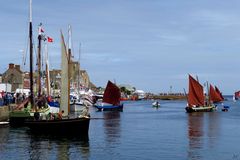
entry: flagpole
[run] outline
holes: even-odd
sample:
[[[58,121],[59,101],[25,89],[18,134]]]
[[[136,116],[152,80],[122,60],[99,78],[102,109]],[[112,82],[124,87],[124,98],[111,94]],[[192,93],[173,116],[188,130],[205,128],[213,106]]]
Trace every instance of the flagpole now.
[[[34,99],[33,101],[34,96],[33,91],[33,44],[32,40],[33,42],[32,37],[32,0],[28,1],[30,2],[30,10],[29,21],[30,19],[29,24],[29,38],[30,48],[29,46],[30,50],[30,96],[31,108],[35,106],[34,103]]]

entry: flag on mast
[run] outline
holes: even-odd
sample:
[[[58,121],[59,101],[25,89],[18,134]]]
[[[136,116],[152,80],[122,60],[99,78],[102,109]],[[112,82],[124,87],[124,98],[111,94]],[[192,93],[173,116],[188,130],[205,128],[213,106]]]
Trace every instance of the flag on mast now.
[[[48,42],[53,42],[53,38],[52,38],[48,36],[47,39]]]

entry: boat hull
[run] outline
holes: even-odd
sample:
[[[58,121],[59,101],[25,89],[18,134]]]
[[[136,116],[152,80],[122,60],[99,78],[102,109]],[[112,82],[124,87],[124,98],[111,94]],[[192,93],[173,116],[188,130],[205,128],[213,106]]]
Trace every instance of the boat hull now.
[[[199,107],[186,107],[185,109],[187,113],[198,112],[210,112],[214,111],[215,107],[213,106],[201,106]]]
[[[27,121],[25,123],[26,126],[30,129],[31,133],[37,134],[50,135],[67,135],[71,136],[76,135],[88,136],[88,132],[89,128],[90,118],[84,118],[86,117],[82,118],[67,119],[55,120],[51,120]]]
[[[95,105],[96,108],[100,111],[123,111],[123,104],[119,105]]]
[[[21,127],[25,125],[25,121],[28,120],[33,120],[34,119],[32,115],[31,117],[30,115],[25,117],[24,116],[20,117],[10,117],[9,119],[9,123],[11,127]]]
[[[14,111],[10,112],[9,117],[9,122],[10,126],[15,127],[20,127],[25,126],[25,121],[29,120],[33,120],[34,118],[34,112],[29,109],[30,108],[24,108],[26,109],[18,110],[12,110]],[[45,115],[46,115],[50,112],[50,108],[49,107],[47,108],[42,109],[39,111],[40,115],[40,116]]]
[[[156,105],[152,105],[152,107],[156,107],[156,108],[160,107],[160,103],[159,105],[154,104]]]
[[[153,102],[152,105],[152,107],[156,107],[156,108],[160,107],[160,103],[158,102]]]

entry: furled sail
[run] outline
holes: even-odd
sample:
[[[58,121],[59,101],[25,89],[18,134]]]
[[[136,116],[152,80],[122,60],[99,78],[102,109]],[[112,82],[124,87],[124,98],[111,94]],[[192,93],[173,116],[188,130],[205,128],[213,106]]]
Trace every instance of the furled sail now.
[[[60,111],[64,110],[64,116],[68,115],[69,109],[69,94],[70,96],[69,89],[69,77],[68,64],[69,60],[68,53],[66,49],[66,46],[64,40],[63,34],[61,33],[61,65],[61,96],[60,107]]]

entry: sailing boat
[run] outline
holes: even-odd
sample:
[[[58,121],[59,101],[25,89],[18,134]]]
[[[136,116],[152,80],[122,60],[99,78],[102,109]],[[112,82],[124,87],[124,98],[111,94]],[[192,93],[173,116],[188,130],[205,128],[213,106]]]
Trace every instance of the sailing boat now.
[[[225,101],[224,100],[224,99],[219,89],[215,86],[215,90],[214,88],[211,84],[210,87],[210,91],[209,93],[210,97],[209,97],[211,102],[215,104],[217,107],[218,102],[219,104],[220,102],[222,106],[222,111],[226,111],[224,112],[229,111],[227,110],[231,107],[225,105],[222,103],[221,102]]]
[[[29,50],[30,56],[30,94],[28,98],[26,99],[20,104],[13,109],[14,110],[9,113],[9,121],[11,126],[23,126],[25,121],[28,119],[34,119],[34,115],[37,111],[39,117],[40,116],[45,115],[49,113],[50,109],[46,103],[44,103],[44,97],[40,96],[41,91],[41,87],[39,84],[38,91],[39,96],[36,103],[37,105],[38,103],[38,108],[35,104],[34,100],[33,83],[33,49],[32,30],[32,0],[30,0],[30,6],[29,33],[29,42],[30,48],[29,46],[30,52]],[[42,35],[39,32],[38,38],[39,42],[38,51],[38,55],[39,56],[40,56]],[[40,58],[38,57],[40,59],[38,59],[40,62],[41,58],[41,57]],[[41,72],[39,68],[39,73]],[[39,67],[41,66],[39,63]],[[38,76],[40,77],[40,73]],[[39,83],[40,85],[40,81],[39,79]],[[29,104],[30,101],[30,106]]]
[[[103,98],[102,102],[95,104],[96,108],[100,111],[109,111],[107,110],[114,111],[112,110],[122,111],[123,109],[123,104],[120,104],[121,93],[119,87],[115,85],[115,84],[110,81],[108,81],[106,88],[104,92]]]
[[[189,86],[188,99],[188,104],[186,108],[185,108],[187,112],[209,112],[214,110],[215,106],[211,105],[209,102],[205,102],[205,97],[204,95],[203,86],[196,80],[190,75],[189,76]]]
[[[218,103],[223,101],[224,100],[221,96],[221,94],[219,90],[218,89],[219,92],[216,91],[218,90],[215,90],[213,86],[210,84],[209,97],[211,102],[214,103]]]
[[[221,92],[218,88],[219,87],[215,86],[215,90],[220,97],[221,97],[222,101],[224,101],[224,98]]]
[[[240,91],[236,91],[234,94],[234,99],[237,100],[240,98]]]
[[[88,107],[87,103],[85,103],[86,101],[82,96],[80,93],[80,59],[77,63],[72,60],[73,55],[72,50],[72,30],[70,25],[69,24],[68,34],[69,38],[68,39],[68,51],[70,55],[69,54],[70,59],[69,59],[72,64],[71,66],[72,66],[76,64],[78,65],[71,68],[70,76],[72,81],[70,82],[72,83],[70,88],[70,111],[73,112],[80,112],[84,111],[86,107]],[[75,76],[75,75],[77,75],[77,79]],[[77,74],[76,73],[77,71]]]
[[[70,54],[67,52],[63,36],[61,32],[61,41],[62,59],[62,63],[61,67],[62,71],[61,84],[61,100],[60,109],[64,115],[62,116],[66,118],[59,119],[37,120],[32,120],[25,122],[26,126],[30,128],[30,129],[33,133],[37,133],[51,135],[79,135],[88,136],[88,133],[90,120],[89,116],[88,111],[86,111],[84,116],[83,114],[78,117],[70,117],[69,113],[70,109],[70,100],[69,95],[70,89],[69,70]]]

